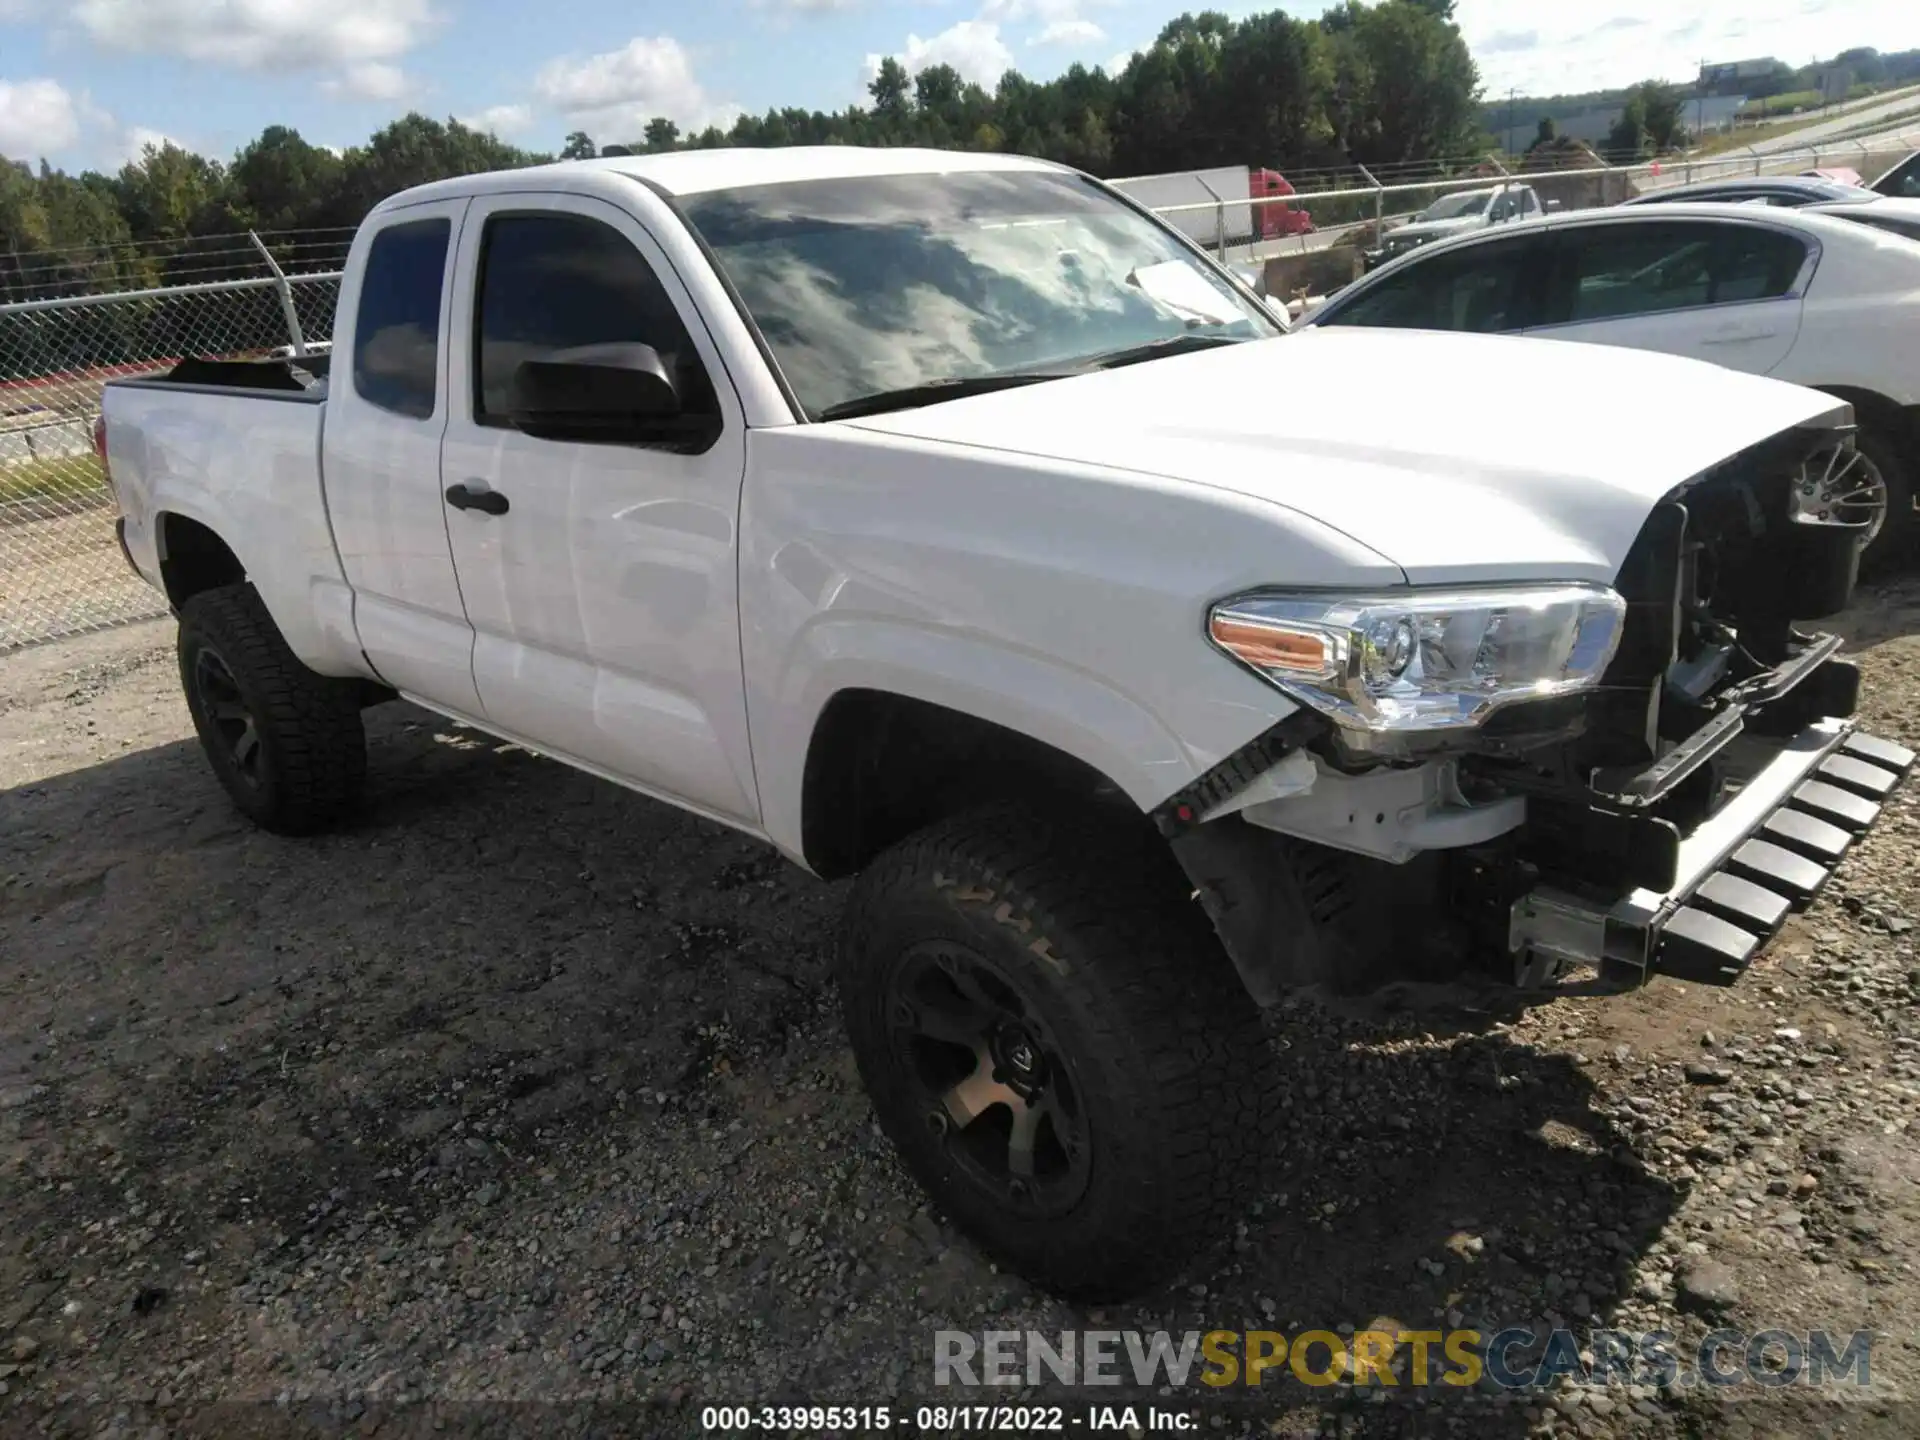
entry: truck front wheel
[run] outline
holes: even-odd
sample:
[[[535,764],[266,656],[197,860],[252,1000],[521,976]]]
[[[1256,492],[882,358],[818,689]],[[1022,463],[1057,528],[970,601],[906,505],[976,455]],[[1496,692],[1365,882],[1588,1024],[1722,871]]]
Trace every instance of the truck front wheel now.
[[[364,781],[366,762],[364,731],[352,685],[311,672],[290,650],[254,588],[245,582],[206,590],[189,598],[180,609],[178,652],[183,687],[196,731],[217,777],[239,810],[265,829],[286,834],[307,834],[334,822],[355,805]]]
[[[1171,1273],[1203,1247],[1228,1234],[1270,1159],[1279,1064],[1255,1011],[1170,856],[1149,829],[1007,808],[981,811],[935,825],[883,854],[854,887],[840,962],[841,997],[855,1055],[884,1130],[938,1205],[986,1248],[1038,1283],[1075,1298],[1100,1299],[1135,1291]]]

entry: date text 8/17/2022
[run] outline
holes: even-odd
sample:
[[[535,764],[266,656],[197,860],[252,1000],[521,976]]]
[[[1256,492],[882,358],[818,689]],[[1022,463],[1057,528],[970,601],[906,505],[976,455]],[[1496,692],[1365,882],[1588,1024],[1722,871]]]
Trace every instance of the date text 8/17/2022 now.
[[[1199,1429],[1199,1417],[1184,1411],[1122,1405],[1089,1406],[1081,1413],[1062,1406],[949,1405],[919,1406],[910,1413],[887,1405],[845,1406],[775,1406],[723,1405],[702,1408],[702,1430],[733,1433],[763,1430],[778,1433],[818,1431],[840,1434],[874,1434],[893,1431],[1006,1433],[1017,1435],[1090,1431],[1181,1433]]]

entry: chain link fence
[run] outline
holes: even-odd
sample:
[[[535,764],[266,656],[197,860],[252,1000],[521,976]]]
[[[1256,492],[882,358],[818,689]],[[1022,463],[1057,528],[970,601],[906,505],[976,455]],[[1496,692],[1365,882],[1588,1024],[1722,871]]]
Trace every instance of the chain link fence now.
[[[268,354],[302,340],[309,345],[329,340],[339,285],[338,271],[284,275],[277,263],[260,259],[268,274],[98,295],[56,296],[0,304],[0,652],[165,613],[165,599],[127,566],[114,537],[115,504],[93,444],[103,385],[116,376],[158,370],[185,356],[245,357]]]

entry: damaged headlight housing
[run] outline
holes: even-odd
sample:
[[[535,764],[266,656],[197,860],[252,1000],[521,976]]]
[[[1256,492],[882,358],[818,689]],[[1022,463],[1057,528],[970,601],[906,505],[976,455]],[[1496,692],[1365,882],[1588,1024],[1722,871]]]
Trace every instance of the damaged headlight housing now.
[[[1209,612],[1209,636],[1218,647],[1300,701],[1352,729],[1378,733],[1471,730],[1504,705],[1578,692],[1596,686],[1618,646],[1627,605],[1609,588],[1584,584],[1556,584],[1356,595],[1259,593],[1221,602]]]

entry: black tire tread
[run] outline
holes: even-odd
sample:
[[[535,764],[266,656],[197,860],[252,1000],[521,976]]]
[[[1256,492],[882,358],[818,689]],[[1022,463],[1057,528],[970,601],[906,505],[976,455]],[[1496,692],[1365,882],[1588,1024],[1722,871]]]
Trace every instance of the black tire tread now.
[[[1252,1005],[1175,865],[1143,822],[1134,845],[1116,835],[1113,820],[1046,815],[1015,807],[993,807],[939,822],[883,854],[856,883],[850,900],[843,951],[842,985],[859,984],[858,958],[889,896],[944,868],[982,876],[1026,913],[1043,915],[1048,934],[1069,936],[1074,981],[1101,989],[1110,1019],[1095,1043],[1134,1055],[1165,1097],[1159,1115],[1143,1121],[1126,1147],[1148,1161],[1131,1177],[1140,1196],[1107,1264],[1087,1273],[1036,1276],[1064,1293],[1098,1299],[1135,1290],[1175,1271],[1201,1248],[1231,1235],[1246,1198],[1271,1167],[1282,1114],[1278,1058]]]
[[[363,790],[366,770],[365,733],[352,684],[315,673],[295,657],[253,585],[243,582],[202,591],[187,600],[180,610],[183,683],[189,632],[202,632],[227,661],[257,711],[255,722],[271,735],[274,770],[272,792],[257,808],[234,796],[255,821],[275,833],[307,835],[335,823],[355,807]]]

